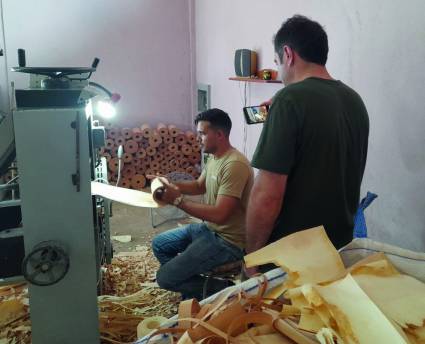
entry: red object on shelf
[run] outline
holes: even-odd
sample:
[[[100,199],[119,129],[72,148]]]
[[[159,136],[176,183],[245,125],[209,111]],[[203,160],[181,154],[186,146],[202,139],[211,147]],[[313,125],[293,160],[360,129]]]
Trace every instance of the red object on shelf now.
[[[282,83],[282,81],[278,80],[265,80],[257,78],[243,77],[230,77],[229,80],[238,81],[250,82],[259,83]]]

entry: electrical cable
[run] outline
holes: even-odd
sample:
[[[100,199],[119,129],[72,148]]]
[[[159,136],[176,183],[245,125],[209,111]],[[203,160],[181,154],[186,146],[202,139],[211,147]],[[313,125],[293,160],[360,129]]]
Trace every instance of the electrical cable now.
[[[247,82],[245,82],[244,85],[244,107],[248,106],[247,105]]]
[[[247,135],[248,137],[247,130],[247,124],[245,120],[244,123],[244,129],[243,146],[243,152],[245,156],[246,158],[247,156]],[[244,107],[248,106],[247,105],[247,82],[245,82],[244,85]]]
[[[240,98],[242,103],[244,104],[244,100],[241,89],[241,83],[240,81],[238,82],[239,94]]]
[[[112,92],[107,89],[103,86],[95,82],[91,82],[90,80],[89,85],[90,86],[94,86],[92,87],[98,88],[105,92],[109,97],[110,99],[112,96]]]
[[[118,172],[116,185],[117,187],[120,181],[121,175],[121,160],[119,157],[118,162]]]
[[[243,108],[247,106],[247,82],[244,82],[244,86],[243,95],[242,93],[241,86],[241,82],[238,83],[239,91],[239,95],[243,104]],[[248,128],[246,121],[244,121],[243,134],[244,132],[243,139],[243,152],[246,157],[247,155],[247,126]]]
[[[121,144],[118,148],[117,152],[118,164],[118,173],[116,185],[117,187],[120,181],[121,175],[121,173],[122,158],[123,152],[123,147]]]

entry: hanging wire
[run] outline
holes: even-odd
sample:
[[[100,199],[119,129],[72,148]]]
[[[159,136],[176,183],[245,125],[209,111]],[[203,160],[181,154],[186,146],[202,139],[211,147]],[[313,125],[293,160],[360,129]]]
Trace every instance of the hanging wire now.
[[[243,121],[244,125],[244,129],[243,146],[243,152],[245,156],[246,158],[247,156],[247,140],[248,132],[247,134],[248,128],[246,121]],[[244,85],[244,107],[248,106],[247,105],[247,82],[245,82]]]
[[[241,87],[241,80],[238,84],[239,90],[239,95],[243,104],[243,107],[246,107],[248,103],[247,86],[248,83],[247,82],[243,82],[244,84],[244,88],[242,92]],[[247,134],[248,128],[246,121],[244,119],[243,124],[243,152],[246,157],[247,155],[247,140],[248,132]]]

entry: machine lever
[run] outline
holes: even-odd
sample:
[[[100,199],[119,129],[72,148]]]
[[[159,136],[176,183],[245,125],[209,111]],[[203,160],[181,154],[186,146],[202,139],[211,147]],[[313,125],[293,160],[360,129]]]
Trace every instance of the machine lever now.
[[[25,50],[23,49],[18,49],[18,63],[19,67],[26,67],[26,57]]]
[[[98,64],[99,64],[100,60],[99,58],[94,58],[93,62],[91,67],[93,68],[97,68]]]
[[[73,185],[77,186],[76,187],[77,192],[80,192],[80,114],[78,111],[76,118],[76,120],[71,123],[71,128],[75,129],[76,135],[76,173],[72,174],[71,176]]]

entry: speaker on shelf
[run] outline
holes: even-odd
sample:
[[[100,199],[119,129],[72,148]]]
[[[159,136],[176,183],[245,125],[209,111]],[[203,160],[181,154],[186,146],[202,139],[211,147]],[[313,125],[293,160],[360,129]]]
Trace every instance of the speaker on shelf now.
[[[238,49],[235,53],[235,72],[236,76],[244,77],[248,77],[256,75],[257,69],[257,56],[256,52],[248,49]]]

